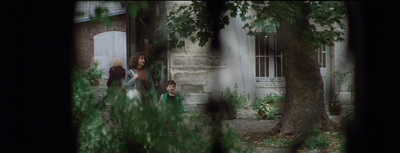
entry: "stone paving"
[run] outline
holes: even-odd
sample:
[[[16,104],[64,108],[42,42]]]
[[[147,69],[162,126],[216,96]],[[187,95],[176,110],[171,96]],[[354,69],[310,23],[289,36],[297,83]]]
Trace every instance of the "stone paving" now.
[[[236,132],[240,134],[244,134],[250,132],[256,132],[267,131],[271,129],[277,124],[279,120],[258,120],[257,122],[256,116],[256,112],[247,108],[243,108],[245,109],[240,109],[238,112],[237,119],[228,120],[224,120],[223,123],[228,123]]]

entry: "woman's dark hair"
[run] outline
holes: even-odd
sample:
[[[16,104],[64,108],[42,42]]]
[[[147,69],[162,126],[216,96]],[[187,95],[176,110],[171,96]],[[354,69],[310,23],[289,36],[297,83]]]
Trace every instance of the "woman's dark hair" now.
[[[148,62],[146,54],[143,52],[136,52],[132,57],[131,55],[130,62],[130,67],[133,68],[137,68],[138,64],[138,59],[142,56],[144,56],[145,60],[145,64],[144,67],[146,67]]]

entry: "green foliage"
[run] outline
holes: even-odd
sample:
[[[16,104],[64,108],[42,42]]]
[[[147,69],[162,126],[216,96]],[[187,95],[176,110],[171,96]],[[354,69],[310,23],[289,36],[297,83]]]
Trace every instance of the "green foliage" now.
[[[291,139],[275,138],[268,138],[264,139],[264,141],[265,147],[272,148],[286,148],[290,147],[290,146],[293,142],[293,140]]]
[[[165,77],[164,74],[160,73],[162,72],[162,69],[166,69],[166,66],[161,63],[164,61],[160,60],[156,60],[155,61],[154,56],[149,55],[148,58],[150,64],[149,65],[149,69],[150,71],[155,84],[155,86],[156,88],[159,84],[159,80],[160,82],[161,77]]]
[[[342,127],[346,128],[350,126],[354,123],[355,117],[354,111],[346,111],[346,115],[345,116],[342,120],[341,122],[342,126]]]
[[[321,134],[321,130],[314,128],[311,133],[310,136],[305,139],[303,143],[300,147],[300,148],[304,149],[308,149],[315,150],[313,149],[328,147],[331,142],[331,141],[328,136],[324,136]]]
[[[223,16],[215,23],[210,21],[211,17],[207,9],[205,2],[194,1],[189,5],[184,5],[180,6],[176,9],[171,10],[167,16],[165,22],[161,24],[157,30],[164,32],[169,36],[167,41],[169,49],[182,48],[185,46],[185,41],[182,39],[189,39],[193,43],[199,43],[199,46],[204,47],[211,37],[215,25],[219,31],[220,30],[223,29],[225,25],[229,24],[229,18],[227,15]],[[225,2],[227,9],[223,10],[223,13],[229,10],[231,10],[230,14],[236,16],[237,12],[240,8],[239,2],[229,1]],[[247,10],[239,10],[242,12]]]
[[[236,17],[238,14],[243,21],[249,21],[249,23],[245,23],[243,27],[249,30],[248,35],[254,35],[257,29],[261,29],[262,34],[271,33],[276,32],[276,28],[280,27],[281,22],[288,21],[293,24],[307,20],[311,20],[310,25],[300,28],[291,30],[302,30],[297,32],[302,34],[303,39],[313,43],[318,48],[321,44],[332,45],[335,40],[337,42],[346,40],[343,38],[344,33],[340,30],[346,27],[344,23],[346,11],[344,1],[279,1],[251,1],[251,3],[247,1],[226,1],[223,13],[230,11],[230,17]],[[212,34],[212,24],[209,20],[211,15],[207,12],[205,2],[195,1],[189,5],[185,5],[171,11],[168,15],[164,24],[157,29],[164,32],[168,35],[168,45],[170,49],[183,48],[185,43],[182,39],[189,39],[194,43],[198,42],[201,47],[205,46]],[[223,29],[225,25],[229,24],[229,17],[225,15],[220,17],[217,23],[213,23],[218,27],[218,30]],[[246,15],[249,9],[255,10],[256,14],[252,15]],[[318,31],[316,26],[324,26],[324,31]],[[301,8],[304,4],[304,9]]]
[[[126,4],[128,9],[127,9],[129,13],[132,18],[132,19],[136,19],[137,16],[141,9],[146,9],[150,8],[148,6],[148,2],[146,1],[128,1],[130,2],[125,2],[125,6]]]
[[[209,152],[212,141],[206,139],[212,137],[212,132],[207,128],[211,123],[209,119],[196,116],[185,118],[176,108],[173,104],[167,103],[160,104],[157,108],[150,104],[146,105],[136,101],[133,102],[128,100],[122,92],[117,91],[114,93],[109,93],[111,98],[106,100],[110,102],[110,116],[111,122],[117,125],[113,130],[115,141],[122,144],[119,149],[123,152]],[[238,143],[239,137],[229,129],[225,132],[223,132],[223,137],[227,139],[222,140],[225,147],[237,149],[241,147]]]
[[[84,15],[85,14],[81,11],[78,11],[74,13],[74,17],[79,18],[79,17],[83,17]]]
[[[107,95],[104,101],[109,104],[104,110],[100,110],[97,103],[94,100],[94,94],[88,82],[82,73],[74,72],[73,77],[73,114],[74,127],[78,134],[78,152],[83,153],[87,152],[94,153],[111,153],[148,152],[210,152],[212,148],[215,131],[212,131],[210,127],[217,126],[213,120],[206,116],[192,115],[188,117],[183,116],[175,107],[173,104],[165,103],[161,104],[157,107],[150,103],[144,104],[137,101],[131,101],[126,97],[125,92],[118,88],[108,88]],[[222,147],[228,150],[234,150],[237,152],[251,152],[251,148],[243,149],[240,140],[240,136],[227,127],[226,130],[220,132],[220,140]],[[144,94],[144,97],[158,99],[158,96],[150,94]]]
[[[340,84],[340,85],[347,82],[349,78],[349,75],[354,71],[352,70],[351,70],[347,72],[342,73],[337,70],[335,70],[331,72],[332,74],[335,78],[338,85]]]
[[[250,106],[251,108],[257,112],[258,112],[257,117],[257,119],[277,119],[276,117],[277,113],[278,115],[279,109],[274,102],[276,102],[280,100],[284,100],[284,97],[277,94],[278,93],[272,92],[266,96],[262,98],[258,97],[257,96],[255,100],[253,100]]]
[[[97,6],[94,11],[95,13],[96,14],[92,17],[90,17],[91,21],[93,22],[102,24],[108,26],[106,27],[110,27],[112,26],[112,22],[110,18],[110,16],[106,15],[110,12],[109,11],[104,5],[107,1],[101,1],[100,4],[100,6]],[[136,19],[137,16],[141,9],[148,9],[148,2],[146,1],[131,1],[127,2],[120,2],[124,4],[127,9],[127,10],[132,18],[132,19]],[[85,14],[83,12],[78,12],[75,14],[77,17],[82,16]]]
[[[247,95],[243,92],[239,94],[237,90],[239,85],[235,84],[234,89],[235,90],[231,91],[230,87],[227,87],[221,94],[219,98],[219,100],[220,102],[225,104],[229,107],[235,107],[240,108],[246,104],[247,104],[249,97],[248,95]]]
[[[322,132],[321,130],[314,128],[310,133],[308,137],[304,139],[304,142],[299,146],[295,149],[302,149],[306,151],[304,152],[315,151],[324,150],[323,152],[327,151],[331,152],[333,151],[337,151],[344,152],[345,150],[346,139],[342,132]],[[267,138],[263,139],[264,147],[271,148],[291,148],[296,142],[297,139],[301,137],[302,133],[296,133],[292,136],[274,136]]]
[[[96,60],[94,60],[90,66],[85,72],[84,74],[87,79],[88,79],[91,84],[94,84],[94,80],[101,79],[101,77],[104,71],[103,69],[98,69],[99,62]]]
[[[109,13],[107,8],[100,6],[95,8],[95,16],[93,17],[91,17],[91,21],[97,23],[104,24],[108,27],[110,27],[112,24],[110,17],[107,14]]]
[[[94,93],[88,81],[85,77],[84,73],[77,68],[73,68],[72,79],[72,119],[74,127],[78,137],[78,149],[80,153],[91,152],[100,152],[95,150],[101,150],[105,149],[107,145],[106,136],[104,132],[103,123],[100,114],[98,110],[98,105],[94,99]]]
[[[321,41],[318,43],[333,45],[331,38],[333,38],[333,41],[342,41],[346,40],[342,37],[344,33],[334,28],[335,23],[340,29],[346,29],[346,27],[343,21],[345,19],[346,9],[344,2],[340,1],[310,1],[309,4],[308,8],[310,13],[308,17],[308,18],[313,20],[315,23],[320,25],[324,27],[330,27],[322,32],[317,32],[314,26],[312,29],[313,33],[314,34],[317,41]]]
[[[280,28],[280,23],[284,21],[288,21],[292,24],[306,20],[311,20],[311,24],[300,29],[290,29],[293,30],[302,30],[292,32],[298,32],[302,34],[303,39],[313,43],[318,48],[321,44],[328,45],[333,45],[333,41],[337,42],[346,40],[343,38],[344,33],[340,30],[346,28],[344,22],[346,11],[344,2],[340,1],[309,1],[305,2],[301,1],[254,1],[249,7],[257,12],[256,14],[251,16],[241,16],[242,20],[245,21],[250,20],[252,24],[245,24],[244,28],[249,28],[249,33],[247,34],[253,35],[255,32],[254,28],[260,28],[263,34],[272,32],[276,32],[276,28]],[[316,28],[317,25],[324,27],[324,31],[318,31]],[[306,5],[304,9],[301,8],[302,5]],[[338,29],[334,26],[340,27]]]
[[[337,97],[338,96],[340,92],[341,86],[349,80],[349,75],[353,73],[354,69],[352,69],[346,72],[342,73],[337,70],[334,70],[330,73],[335,77],[336,81],[335,81],[338,86],[338,91],[333,100],[333,102],[335,102]],[[349,91],[354,92],[354,87],[353,85],[349,85],[348,88]]]

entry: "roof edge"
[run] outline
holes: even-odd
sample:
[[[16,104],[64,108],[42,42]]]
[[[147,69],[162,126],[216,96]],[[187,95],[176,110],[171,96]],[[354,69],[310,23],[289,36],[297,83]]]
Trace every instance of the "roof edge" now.
[[[85,18],[74,19],[74,23],[80,23],[90,21],[91,17],[83,17]],[[106,16],[114,16],[124,14],[126,13],[126,10],[121,10],[123,11],[118,11],[106,14]]]

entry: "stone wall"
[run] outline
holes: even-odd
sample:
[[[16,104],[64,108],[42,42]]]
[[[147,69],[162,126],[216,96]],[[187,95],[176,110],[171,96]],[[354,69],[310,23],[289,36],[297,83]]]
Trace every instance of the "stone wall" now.
[[[168,79],[174,80],[177,84],[177,91],[184,95],[185,99],[185,104],[188,110],[193,109],[198,109],[199,105],[206,104],[210,100],[211,96],[214,92],[209,87],[213,81],[212,74],[217,70],[223,70],[227,69],[227,62],[225,56],[211,56],[206,53],[206,49],[196,52],[193,51],[191,47],[188,47],[186,53],[183,51],[175,51],[169,53],[168,68]]]
[[[173,50],[168,53],[169,58],[168,69],[168,78],[177,82],[177,91],[186,95],[185,105],[189,108],[194,108],[199,105],[207,103],[210,100],[218,100],[220,92],[229,87],[233,89],[236,83],[239,87],[238,91],[249,93],[253,100],[255,97],[254,69],[251,65],[251,58],[249,50],[249,41],[251,39],[242,28],[243,25],[237,17],[229,20],[231,24],[221,31],[221,41],[222,43],[220,55],[212,55],[208,52],[209,48],[208,45],[205,47],[201,47],[187,40],[185,42],[185,48],[180,50]]]
[[[255,75],[255,38],[251,36],[247,35],[247,29],[242,29],[244,24],[239,17],[229,19],[229,25],[220,31],[221,49],[221,55],[212,55],[208,52],[209,46],[199,48],[198,44],[194,44],[188,40],[185,40],[185,48],[173,50],[168,52],[168,79],[176,80],[177,86],[177,91],[187,95],[185,103],[188,107],[204,103],[212,99],[218,100],[219,94],[227,87],[233,88],[236,83],[239,87],[238,92],[250,93],[250,100],[248,106],[255,97],[262,97],[266,95],[270,92],[284,92],[285,82],[256,82]],[[336,69],[343,71],[354,67],[353,61],[353,57],[347,53],[347,42],[336,42],[332,48],[331,59],[331,69]],[[166,2],[167,12],[172,9],[184,4],[189,4],[192,2]],[[343,90],[342,99],[351,103],[351,97]],[[335,83],[331,82],[327,84],[334,89]],[[341,89],[348,88],[345,84]]]
[[[332,57],[333,59],[334,57],[333,69],[337,70],[342,73],[350,71],[355,68],[354,63],[355,58],[353,54],[347,50],[348,45],[346,41],[342,42],[335,42],[334,45],[334,51]],[[348,90],[349,85],[354,85],[354,70],[348,77],[349,81],[340,86],[342,87],[338,91],[338,87],[337,82],[334,81],[333,76],[332,77],[332,84],[333,88],[332,88],[334,92],[330,95],[334,96],[336,92],[340,91],[340,93],[337,99],[338,100],[344,105],[354,105],[354,93]],[[348,38],[348,31],[344,30],[345,35],[344,36],[344,37],[347,41]],[[346,24],[347,26],[347,21]]]

